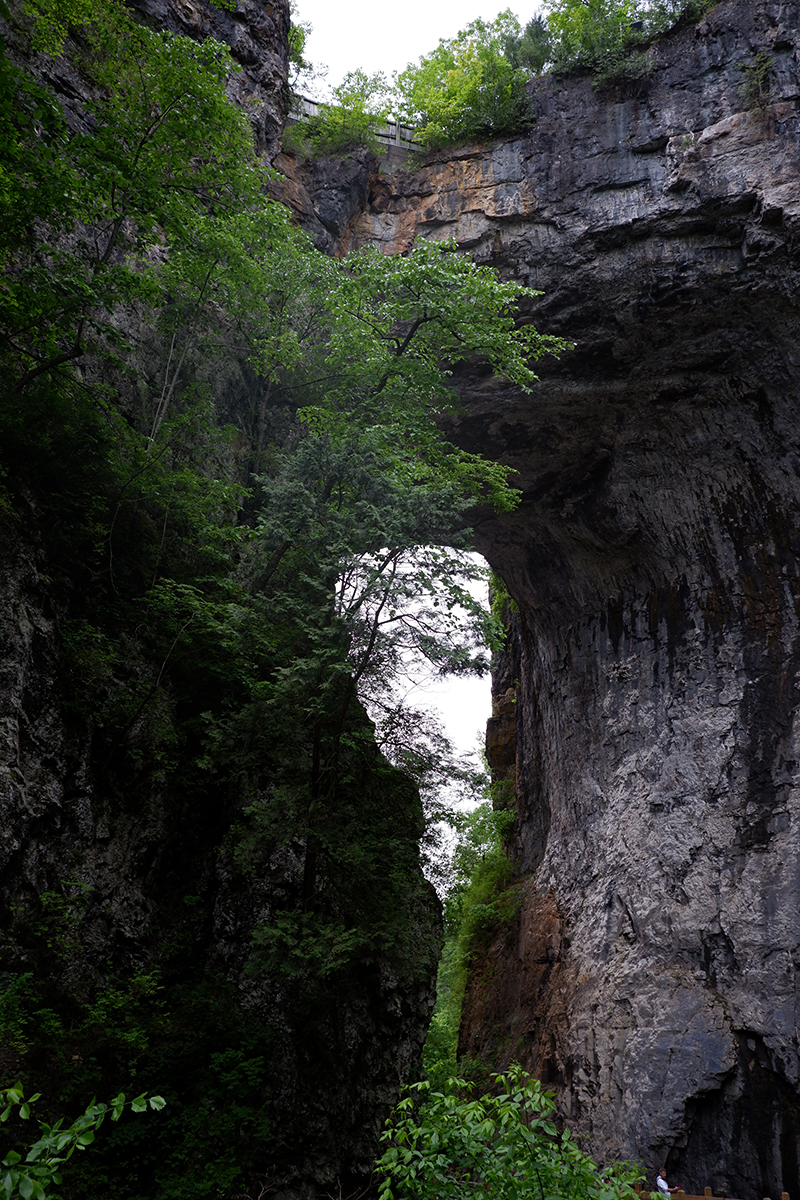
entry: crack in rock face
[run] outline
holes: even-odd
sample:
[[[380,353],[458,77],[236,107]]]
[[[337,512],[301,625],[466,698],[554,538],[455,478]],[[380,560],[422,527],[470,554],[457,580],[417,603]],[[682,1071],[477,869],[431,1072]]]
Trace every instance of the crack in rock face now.
[[[521,136],[436,152],[409,174],[373,175],[359,213],[348,198],[338,251],[369,243],[400,253],[417,238],[454,238],[479,261],[544,292],[524,313],[543,331],[568,337],[575,349],[540,366],[541,381],[530,396],[476,365],[458,374],[464,409],[445,426],[452,439],[514,468],[523,499],[513,515],[476,514],[476,545],[506,581],[518,607],[497,672],[498,714],[490,739],[517,791],[516,849],[527,883],[518,917],[483,950],[466,997],[460,1050],[500,1065],[516,1058],[557,1088],[561,1113],[601,1157],[637,1157],[654,1174],[663,1161],[687,1191],[744,1196],[800,1192],[797,965],[800,954],[800,612],[800,422],[798,278],[800,225],[798,3],[779,0],[724,0],[697,25],[679,28],[650,50],[651,74],[599,93],[587,78],[537,80],[532,89],[536,124]],[[747,107],[746,72],[761,50],[770,55],[769,94],[759,107]],[[515,687],[513,738],[501,701]]]

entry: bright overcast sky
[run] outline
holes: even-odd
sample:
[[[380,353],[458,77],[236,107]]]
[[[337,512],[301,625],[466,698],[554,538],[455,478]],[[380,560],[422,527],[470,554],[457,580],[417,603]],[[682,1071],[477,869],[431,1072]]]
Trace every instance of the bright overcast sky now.
[[[525,24],[539,8],[538,0],[521,0],[517,3],[500,0],[406,0],[402,3],[376,4],[371,0],[296,0],[299,20],[312,23],[313,31],[306,47],[306,54],[314,64],[327,64],[329,69],[326,81],[327,85],[336,86],[348,72],[360,68],[371,74],[382,70],[390,80],[392,74],[435,48],[441,38],[451,37],[475,19],[492,20],[508,6]]]
[[[418,707],[432,708],[437,711],[447,734],[459,753],[470,753],[484,747],[486,723],[491,713],[491,681],[489,676],[481,677],[451,677],[408,696],[408,702]]]
[[[467,676],[463,677],[450,676],[409,691],[404,699],[412,706],[435,709],[444,726],[445,730],[459,753],[470,753],[484,747],[486,721],[491,714],[491,678],[487,675],[482,677]],[[488,604],[488,583],[476,581],[468,586],[472,594]],[[484,567],[487,563],[475,555]]]

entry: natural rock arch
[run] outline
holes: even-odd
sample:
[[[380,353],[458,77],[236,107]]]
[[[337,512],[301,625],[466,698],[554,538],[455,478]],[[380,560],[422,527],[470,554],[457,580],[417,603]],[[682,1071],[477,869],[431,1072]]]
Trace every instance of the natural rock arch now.
[[[476,545],[508,582],[520,610],[497,681],[501,696],[516,684],[517,848],[530,881],[517,926],[491,949],[488,969],[475,968],[465,1007],[461,1049],[503,1062],[515,1056],[558,1086],[562,1113],[590,1136],[596,1154],[635,1155],[655,1171],[664,1157],[687,1189],[738,1195],[799,1192],[797,994],[800,808],[798,787],[800,419],[798,373],[798,5],[777,0],[727,0],[696,26],[677,30],[651,51],[653,72],[637,83],[598,93],[587,78],[539,81],[533,93],[537,124],[522,136],[437,153],[412,173],[373,178],[364,208],[332,212],[329,189],[318,208],[340,249],[369,242],[394,253],[419,236],[453,237],[479,259],[545,292],[531,312],[539,327],[572,338],[576,350],[542,368],[542,382],[531,397],[479,371],[460,377],[465,409],[449,430],[457,440],[515,467],[524,498],[516,514],[477,520]],[[769,102],[753,108],[746,72],[763,50],[770,57]]]

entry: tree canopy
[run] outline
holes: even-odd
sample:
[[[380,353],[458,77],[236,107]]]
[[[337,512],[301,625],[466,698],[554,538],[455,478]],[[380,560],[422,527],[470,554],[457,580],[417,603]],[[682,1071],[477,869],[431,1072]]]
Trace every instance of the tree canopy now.
[[[304,122],[305,142],[292,132],[290,144],[315,154],[338,152],[353,144],[370,144],[376,126],[393,110],[400,121],[413,128],[415,141],[427,149],[472,140],[481,140],[522,131],[533,123],[528,96],[529,81],[547,69],[562,72],[590,70],[596,83],[639,78],[651,68],[642,49],[681,19],[695,19],[717,0],[544,0],[542,12],[530,18],[524,26],[510,9],[503,10],[493,21],[478,19],[452,37],[441,39],[438,46],[395,75],[392,89],[382,76],[355,72],[334,93],[333,103],[321,106],[321,116]]]
[[[87,788],[121,808],[164,795],[166,837],[185,874],[197,866],[198,894],[152,917],[153,964],[110,957],[99,974],[82,900],[81,869],[18,917],[51,967],[46,980],[17,961],[2,992],[21,1044],[71,1064],[76,1036],[102,1049],[66,1070],[58,1086],[75,1101],[119,1086],[114,1073],[163,1071],[168,1135],[149,1130],[169,1178],[163,1197],[225,1195],[245,1170],[240,1131],[262,1138],[264,1085],[270,1028],[239,1019],[223,988],[186,983],[186,950],[213,919],[216,887],[202,838],[219,837],[225,873],[244,892],[263,878],[276,880],[269,905],[244,915],[242,969],[308,1034],[314,1012],[385,963],[411,980],[429,973],[436,933],[418,938],[412,915],[429,903],[418,869],[423,816],[415,784],[429,771],[393,685],[414,657],[432,671],[484,671],[496,623],[470,593],[469,512],[477,502],[509,510],[517,499],[506,470],[445,440],[436,421],[456,403],[455,366],[476,359],[531,390],[537,357],[561,347],[517,318],[534,293],[474,264],[451,243],[420,242],[407,256],[387,258],[370,249],[338,261],[317,252],[284,207],[266,197],[268,170],[256,157],[247,117],[225,95],[233,66],[227,46],[149,30],[113,0],[83,8],[40,0],[12,16],[16,48],[66,52],[87,80],[87,101],[67,111],[44,79],[4,58],[0,81],[0,251],[5,279],[0,298],[0,505],[9,529],[34,527],[59,604],[53,627],[63,718],[76,745],[87,746]],[[113,1191],[100,1169],[72,1159],[84,1195]],[[173,1105],[180,1074],[175,1045],[192,1047],[192,1094]],[[156,1004],[161,970],[184,981],[181,1003]],[[135,1179],[142,1145],[116,1141],[114,1153]],[[379,744],[391,749],[398,770],[380,756]],[[225,1098],[212,1112],[205,1099],[212,1092]],[[62,975],[72,990],[55,1002]]]
[[[507,56],[507,48],[521,40],[523,32],[517,18],[507,8],[491,23],[478,18],[452,38],[442,39],[435,50],[421,57],[416,65],[410,65],[395,79],[396,99],[401,119],[414,127],[419,140],[428,147],[495,136],[523,128],[528,121],[526,97],[527,71]]]
[[[717,0],[545,0],[545,18],[550,37],[550,60],[555,70],[590,69],[598,83],[616,77],[635,77],[646,73],[649,67],[640,50],[682,19],[697,19]]]

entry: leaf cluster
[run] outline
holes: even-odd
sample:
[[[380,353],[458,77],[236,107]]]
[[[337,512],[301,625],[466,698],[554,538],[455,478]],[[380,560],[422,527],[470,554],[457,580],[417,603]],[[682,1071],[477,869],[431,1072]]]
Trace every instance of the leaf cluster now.
[[[392,685],[419,662],[429,671],[481,672],[500,630],[469,591],[476,571],[466,555],[470,506],[487,503],[507,512],[518,500],[505,470],[446,442],[435,423],[456,402],[455,367],[480,359],[530,391],[537,358],[562,346],[517,319],[533,294],[473,264],[450,244],[423,244],[397,260],[369,251],[336,262],[317,253],[283,207],[267,199],[247,120],[224,94],[232,68],[227,48],[142,29],[115,0],[102,0],[81,23],[71,8],[64,45],[91,83],[93,100],[69,122],[49,87],[9,65],[0,148],[0,245],[6,281],[0,296],[0,463],[10,524],[35,523],[52,575],[65,727],[92,752],[87,771],[112,827],[163,795],[165,843],[153,869],[153,953],[179,976],[192,970],[215,901],[204,881],[222,840],[233,893],[267,878],[270,900],[240,918],[263,994],[297,997],[290,1016],[304,1036],[336,995],[356,992],[381,962],[412,978],[428,975],[438,936],[418,868],[423,815],[414,781],[432,774],[401,725]],[[133,973],[110,960],[97,984],[96,929],[114,928],[118,913],[82,888],[79,862],[69,881],[27,901],[15,937],[51,970],[50,991],[25,1005],[19,990],[2,1001],[16,1050],[49,1061],[48,1039],[58,1046],[61,1076],[114,1087],[120,1070],[166,1071],[181,1096],[172,1127],[174,1194],[220,1194],[246,1141],[266,1124],[257,1081],[240,1109],[217,1113],[198,1072],[175,1047],[187,1041],[198,1059],[220,1053],[217,1078],[268,1073],[266,1048],[224,1031],[237,1020],[233,1001],[189,1039],[187,1018],[168,1003],[177,992],[144,964]],[[147,1136],[131,1133],[113,1142],[135,1191],[158,1157]],[[387,724],[377,738],[395,742],[397,768],[381,757],[362,700]],[[196,903],[184,906],[173,881],[198,878]],[[120,1185],[80,1165],[99,1196]],[[185,1159],[210,1155],[202,1184]],[[223,1130],[225,1151],[208,1150]]]
[[[618,80],[639,78],[653,67],[643,48],[680,21],[698,19],[717,0],[546,0],[543,10],[523,27],[509,8],[492,21],[476,20],[454,37],[441,40],[437,48],[395,76],[393,102],[403,121],[415,128],[415,139],[427,148],[521,132],[533,122],[527,95],[528,81],[548,69],[560,72],[590,70],[598,87]]]
[[[544,10],[546,24],[550,37],[550,63],[555,71],[564,72],[579,69],[591,71],[596,86],[603,86],[616,81],[640,78],[653,68],[643,49],[679,22],[699,19],[717,0],[547,0]]]
[[[478,18],[452,38],[442,39],[436,49],[394,77],[396,102],[402,121],[415,127],[415,137],[428,148],[470,140],[480,140],[517,131],[532,123],[526,93],[528,74],[520,59],[533,51],[530,35],[522,50],[523,32],[516,17],[507,8],[492,23]],[[507,53],[509,46],[521,48],[515,57]]]
[[[436,1087],[443,1086],[448,1077],[466,1069],[464,1063],[457,1064],[457,1049],[462,1004],[470,965],[480,952],[485,939],[513,921],[518,911],[522,893],[505,845],[513,823],[513,813],[485,801],[467,810],[449,814],[448,822],[455,835],[451,843],[444,901],[445,941],[437,977],[437,998],[423,1055],[426,1078]],[[483,795],[494,787],[486,782]]]
[[[120,1093],[108,1104],[92,1102],[68,1127],[60,1117],[52,1126],[40,1121],[40,1135],[24,1155],[10,1149],[0,1164],[0,1183],[8,1200],[47,1200],[48,1194],[55,1200],[51,1188],[62,1183],[61,1167],[72,1157],[75,1150],[82,1150],[94,1142],[96,1133],[107,1115],[116,1123],[127,1106],[136,1114],[149,1109],[161,1111],[166,1103],[162,1096],[143,1093],[127,1103],[125,1093]],[[31,1117],[31,1106],[41,1097],[38,1092],[26,1098],[21,1082],[0,1090],[0,1103],[6,1102],[0,1116],[0,1122],[6,1123],[15,1111],[21,1120],[26,1121]]]
[[[42,374],[96,353],[108,353],[121,342],[113,312],[121,304],[159,302],[165,294],[159,273],[146,267],[177,243],[189,250],[198,219],[213,210],[217,218],[250,208],[264,183],[264,170],[255,159],[248,119],[227,100],[224,87],[232,69],[228,47],[209,39],[202,44],[138,25],[121,5],[108,3],[93,7],[82,33],[82,68],[96,92],[85,108],[85,129],[70,129],[53,95],[19,68],[9,69],[5,102],[14,114],[0,142],[0,258],[6,277],[0,297],[0,350],[17,393]]]
[[[383,73],[368,74],[360,69],[348,73],[340,84],[332,90],[332,100],[318,104],[318,112],[312,116],[305,116],[290,126],[288,139],[284,137],[284,147],[301,155],[316,158],[345,154],[356,147],[364,146],[376,152],[379,148],[375,130],[387,121],[391,105],[390,88]]]
[[[60,1111],[83,1111],[86,1096],[110,1089],[120,1077],[135,1080],[124,1090],[135,1096],[156,1086],[167,1102],[164,1111],[150,1109],[133,1120],[107,1123],[88,1154],[77,1153],[59,1171],[65,1178],[57,1193],[70,1196],[157,1195],[163,1200],[210,1200],[243,1192],[259,1150],[274,1143],[275,1127],[265,1096],[274,1078],[279,1048],[268,1014],[258,1021],[240,1008],[229,984],[216,974],[187,972],[192,938],[176,945],[154,928],[160,960],[167,966],[168,985],[153,972],[110,978],[80,1001],[73,995],[66,1004],[53,975],[25,973],[0,984],[0,1040],[8,1046],[9,1003],[22,1010],[23,1039],[21,1072],[45,1094],[58,1095]],[[27,1125],[14,1110],[5,1128],[16,1153],[27,1154]],[[183,978],[176,978],[176,966],[183,970]]]

